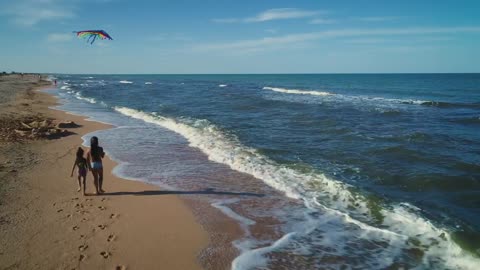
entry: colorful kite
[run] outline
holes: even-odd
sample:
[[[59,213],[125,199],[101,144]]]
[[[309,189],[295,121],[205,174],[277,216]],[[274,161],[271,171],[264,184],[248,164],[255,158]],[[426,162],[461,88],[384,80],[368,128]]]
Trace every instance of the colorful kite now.
[[[106,39],[113,40],[110,35],[103,30],[86,30],[82,31],[74,31],[75,34],[76,32],[77,37],[86,38],[87,38],[87,42],[90,42],[90,44],[93,44],[97,38],[99,38],[103,40]]]

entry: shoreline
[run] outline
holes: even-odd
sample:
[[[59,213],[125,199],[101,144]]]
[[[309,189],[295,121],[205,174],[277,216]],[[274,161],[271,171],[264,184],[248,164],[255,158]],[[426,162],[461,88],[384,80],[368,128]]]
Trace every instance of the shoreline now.
[[[0,251],[0,268],[8,268],[29,269],[33,268],[54,269],[158,269],[159,265],[167,269],[201,269],[199,258],[201,251],[208,245],[208,235],[196,221],[190,210],[181,199],[174,195],[163,192],[156,186],[140,182],[122,179],[112,174],[112,170],[117,164],[107,156],[104,160],[106,194],[97,196],[83,196],[77,192],[77,178],[69,176],[76,149],[83,143],[81,137],[94,131],[109,128],[108,125],[49,107],[59,104],[56,96],[35,90],[29,105],[33,113],[44,115],[57,121],[73,121],[81,127],[67,129],[71,135],[51,140],[38,140],[26,142],[18,148],[24,148],[36,154],[33,162],[26,162],[26,168],[9,170],[7,177],[12,180],[10,188],[3,192],[6,196],[0,207],[5,215],[1,216],[2,247]],[[93,178],[90,173],[87,177],[87,194],[93,191]],[[15,163],[14,158],[5,155],[2,159],[5,165]]]

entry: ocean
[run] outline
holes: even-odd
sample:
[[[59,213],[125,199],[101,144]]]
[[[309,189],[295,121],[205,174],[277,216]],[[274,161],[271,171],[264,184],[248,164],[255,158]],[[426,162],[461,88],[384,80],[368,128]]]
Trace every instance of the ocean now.
[[[198,220],[207,228],[216,221],[211,216],[202,214],[207,210],[225,216],[239,225],[242,235],[228,243],[236,252],[229,268],[238,269],[480,269],[480,74],[313,74],[269,75],[66,75],[53,75],[58,81],[58,87],[50,91],[61,99],[60,109],[114,125],[113,129],[98,131],[85,137],[97,135],[109,155],[120,164],[114,171],[121,177],[151,183],[180,195],[192,205],[207,205],[200,209],[194,209]],[[216,256],[221,256],[221,249],[213,240],[203,257],[205,267],[214,267]]]

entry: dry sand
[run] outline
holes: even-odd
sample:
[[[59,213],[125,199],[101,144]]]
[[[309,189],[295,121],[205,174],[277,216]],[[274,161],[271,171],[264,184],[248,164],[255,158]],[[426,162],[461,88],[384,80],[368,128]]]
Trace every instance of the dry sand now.
[[[108,194],[103,196],[82,196],[77,190],[76,173],[71,179],[70,174],[76,150],[82,143],[81,136],[95,130],[109,128],[104,124],[88,121],[83,118],[48,108],[56,103],[55,97],[31,89],[47,86],[45,82],[38,81],[38,77],[2,76],[0,80],[0,120],[13,126],[26,117],[49,118],[59,121],[73,121],[81,126],[67,130],[71,133],[56,139],[25,139],[9,136],[4,128],[0,135],[0,269],[200,269],[198,254],[208,243],[208,236],[182,201],[174,195],[162,192],[157,187],[138,182],[120,179],[110,173],[115,165],[108,157],[104,160],[105,173],[104,188]],[[87,178],[87,193],[93,192],[93,178],[90,172]]]

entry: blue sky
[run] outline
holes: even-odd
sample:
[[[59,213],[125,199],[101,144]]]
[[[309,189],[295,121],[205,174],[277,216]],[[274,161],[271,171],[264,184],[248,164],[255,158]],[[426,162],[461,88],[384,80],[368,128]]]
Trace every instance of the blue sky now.
[[[188,1],[66,0],[0,0],[0,70],[13,71],[63,73],[255,73],[354,73],[437,72],[480,72],[480,1],[369,1],[363,0],[339,1],[258,1],[209,1],[192,0]],[[72,31],[86,29],[104,29],[113,37],[114,41],[98,41],[91,45],[84,40],[76,38]]]

